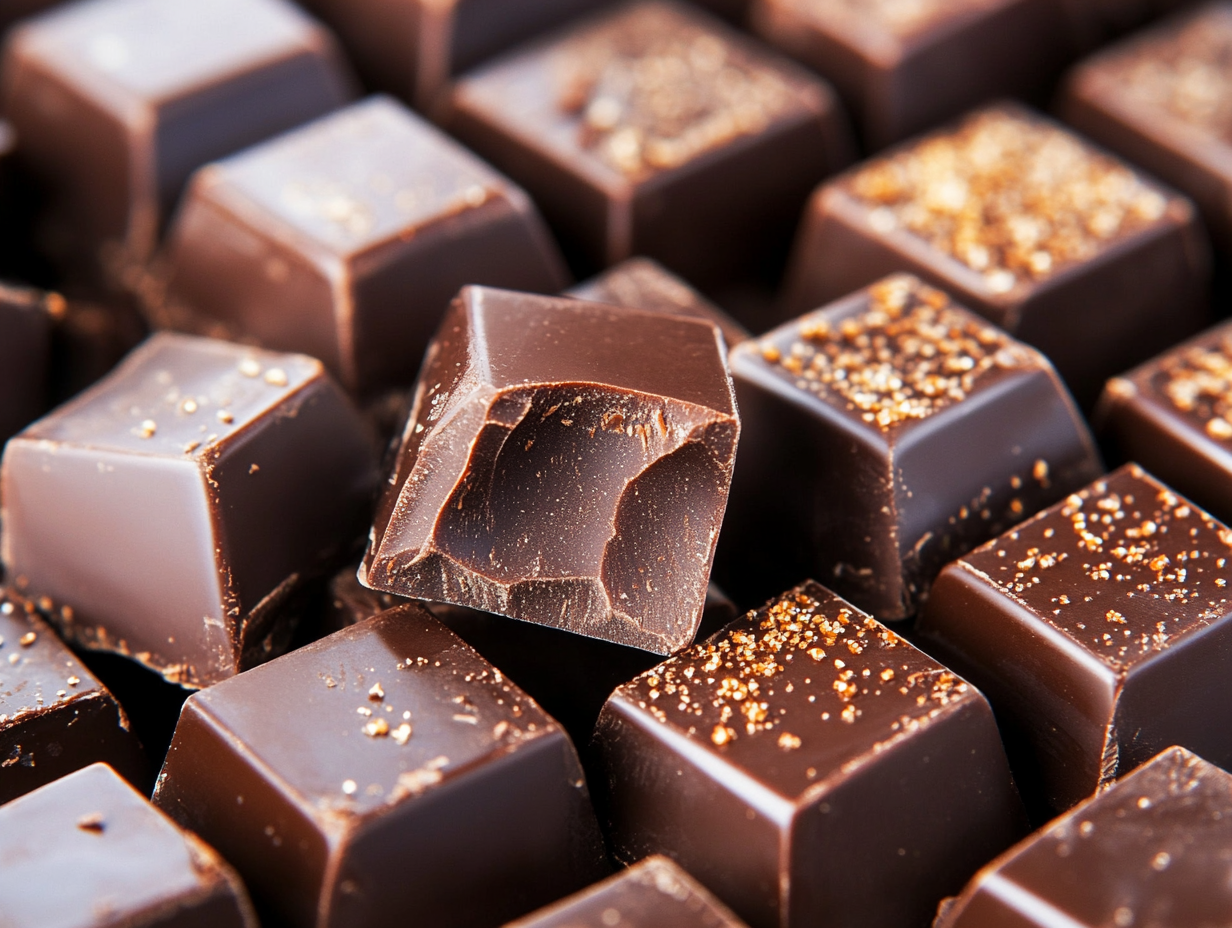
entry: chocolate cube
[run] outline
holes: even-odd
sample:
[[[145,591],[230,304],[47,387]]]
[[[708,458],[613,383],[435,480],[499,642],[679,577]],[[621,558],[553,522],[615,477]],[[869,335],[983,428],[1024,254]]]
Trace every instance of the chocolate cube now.
[[[695,318],[469,286],[455,299],[428,354],[416,390],[414,406],[378,511],[360,578],[370,588],[493,612],[665,655],[690,644],[702,619],[709,572],[729,487],[739,427],[722,337],[715,326]]]
[[[537,212],[523,192],[404,107],[385,97],[353,105],[286,135],[207,168],[195,177],[170,237],[168,310],[172,324],[257,343],[272,349],[302,351],[319,358],[350,390],[362,393],[413,382],[428,343],[452,297],[463,284],[474,283],[556,293],[567,280],[561,259]]]
[[[655,852],[669,856],[714,891],[752,926],[860,925],[869,928],[926,924],[943,894],[955,892],[981,864],[1025,833],[1025,821],[988,702],[973,688],[877,622],[810,580],[747,615],[714,637],[618,688],[604,709],[595,737],[606,772],[611,846],[617,858],[628,863]]]
[[[918,630],[923,643],[985,692],[999,715],[1020,788],[1061,811],[1173,744],[1182,745],[1221,765],[1232,764],[1232,671],[1232,531],[1134,465],[1126,466],[948,566],[938,578]]]
[[[766,595],[766,585],[811,575],[824,577],[843,595],[884,621],[912,616],[942,565],[1095,478],[1103,471],[1094,444],[1079,413],[1046,359],[912,276],[896,275],[732,350],[731,363],[745,432],[716,566],[716,577],[742,602]]]
[[[4,487],[3,560],[17,586],[54,602],[52,617],[67,636],[86,647],[123,652],[184,686],[206,686],[277,654],[291,632],[286,606],[307,579],[348,554],[362,530],[375,480],[374,452],[358,415],[316,360],[304,356],[275,354],[206,339],[160,333],[149,340],[102,382],[10,440],[0,466]]]
[[[408,915],[434,926],[495,926],[580,888],[607,871],[581,768],[568,737],[535,703],[418,605],[406,605],[331,636],[188,698],[154,795],[154,804],[216,846],[238,869],[257,900],[295,927],[394,925]]]

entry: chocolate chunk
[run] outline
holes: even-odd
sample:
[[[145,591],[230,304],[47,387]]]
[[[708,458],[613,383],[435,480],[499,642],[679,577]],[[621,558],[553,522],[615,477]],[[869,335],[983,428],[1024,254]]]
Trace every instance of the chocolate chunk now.
[[[599,275],[572,288],[567,295],[580,299],[703,319],[717,325],[730,348],[750,338],[749,333],[742,325],[679,278],[653,260],[645,258],[631,258],[616,265]]]
[[[427,356],[398,458],[380,504],[360,579],[371,588],[494,612],[665,655],[690,644],[701,620],[711,561],[729,485],[739,425],[721,337],[714,326],[692,318],[469,286],[455,299]]]
[[[147,258],[188,176],[200,165],[287,129],[344,103],[350,93],[349,78],[329,35],[289,3],[273,0],[99,0],[64,5],[16,28],[5,50],[4,111],[19,133],[23,156],[51,185],[62,231],[82,250],[109,243],[103,260],[117,275],[128,262]]]
[[[1103,471],[1087,427],[1046,359],[911,276],[897,275],[736,348],[730,356],[744,430],[730,505],[716,562],[716,576],[743,602],[766,594],[766,585],[812,574],[827,577],[839,592],[883,620],[912,616],[943,564],[1097,477]]]
[[[1095,402],[1104,381],[1200,328],[1206,317],[1207,251],[1193,206],[1052,123],[1016,105],[1006,104],[974,113],[958,123],[865,164],[819,189],[809,203],[786,286],[788,306],[801,313],[888,274],[905,269],[948,291],[967,306],[1047,354],[1085,409]]]
[[[31,289],[0,284],[0,444],[43,413],[48,403],[51,356],[52,321],[41,293]]]
[[[315,359],[275,354],[204,339],[160,333],[149,340],[104,381],[10,440],[4,454],[3,560],[19,586],[66,608],[52,615],[65,635],[86,647],[123,652],[184,686],[206,686],[276,654],[290,633],[288,608],[305,579],[348,553],[362,529],[375,479],[374,455],[358,415]]]
[[[419,606],[407,604],[189,697],[154,795],[155,804],[215,845],[238,868],[256,898],[294,926],[393,925],[410,913],[427,925],[494,926],[576,890],[607,870],[578,760],[566,735],[536,704]]]
[[[127,928],[257,928],[257,921],[242,884],[230,868],[204,842],[170,822],[103,763],[76,772],[0,808],[0,898],[4,899],[4,924],[13,928],[83,928],[123,925]]]
[[[1064,119],[1079,131],[1176,187],[1195,201],[1221,250],[1232,253],[1232,82],[1226,63],[1232,55],[1232,4],[1214,2],[1188,16],[1136,36],[1082,63],[1068,79],[1058,107]]]
[[[656,855],[648,858],[599,884],[532,915],[510,924],[507,928],[610,928],[617,925],[623,928],[747,928],[728,909],[668,858]]]
[[[844,925],[889,926],[923,924],[943,894],[956,891],[981,864],[1025,833],[1025,821],[988,703],[974,689],[883,626],[810,580],[737,621],[715,637],[656,667],[615,692],[601,715],[595,738],[606,769],[609,835],[615,856],[627,862],[658,852],[672,857],[754,926]]]
[[[1023,928],[1095,928],[1148,925],[1163,928],[1212,928],[1232,922],[1232,888],[1227,879],[1232,849],[1232,776],[1182,748],[1169,748],[1105,792],[1098,794],[985,867],[937,923],[937,928],[992,928],[1010,925]]]
[[[361,72],[373,85],[396,94],[420,108],[428,108],[454,76],[511,47],[569,19],[607,4],[608,0],[487,0],[394,0],[305,0],[304,5],[323,18],[338,34],[352,54]]]
[[[577,261],[603,267],[639,253],[653,258],[703,286],[756,266],[798,220],[799,204],[813,184],[850,160],[848,131],[830,88],[694,9],[670,3],[644,2],[628,5],[526,47],[459,80],[443,118],[448,129],[527,188],[567,246],[578,248]]]
[[[811,67],[833,83],[859,124],[867,147],[874,150],[907,137],[953,117],[980,103],[1004,95],[1035,94],[1044,89],[1064,63],[1072,48],[1061,6],[1054,0],[776,0],[754,0],[750,16],[756,32]]]
[[[78,661],[37,614],[33,604],[10,592],[0,592],[0,804],[99,760],[108,763],[144,789],[149,775],[142,751],[124,713],[110,692]]]
[[[170,237],[168,310],[172,322],[280,350],[299,350],[317,357],[351,390],[364,393],[395,384],[410,385],[443,312],[460,287],[471,282],[542,292],[557,292],[566,281],[562,259],[526,194],[402,106],[384,97],[352,105],[309,125],[203,170],[194,180]]]
[[[1232,598],[1226,589],[1232,574],[1232,532],[1133,465],[1128,465],[947,567],[938,579],[918,629],[921,640],[987,694],[999,716],[1020,788],[1062,810],[1169,746],[1177,743],[1225,765],[1232,763],[1232,701],[1229,697]]]

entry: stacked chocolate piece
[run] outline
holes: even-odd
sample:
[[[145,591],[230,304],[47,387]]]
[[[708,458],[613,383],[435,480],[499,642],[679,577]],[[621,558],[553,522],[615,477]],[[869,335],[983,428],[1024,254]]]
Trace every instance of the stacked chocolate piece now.
[[[40,0],[0,15],[0,925],[280,928],[750,926],[754,928],[1216,928],[1232,921],[1232,323],[1221,322],[1232,281],[1232,2],[1086,0]]]

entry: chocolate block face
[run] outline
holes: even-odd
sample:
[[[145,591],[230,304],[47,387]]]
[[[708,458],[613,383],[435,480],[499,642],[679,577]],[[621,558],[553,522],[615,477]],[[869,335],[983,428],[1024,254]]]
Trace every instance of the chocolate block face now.
[[[563,240],[576,243],[581,261],[603,267],[640,253],[701,284],[735,273],[761,260],[757,243],[770,241],[797,220],[799,203],[811,185],[849,160],[849,141],[833,94],[823,83],[773,56],[701,13],[670,3],[635,3],[527,47],[460,80],[452,92],[445,123],[452,132],[527,188]]]
[[[616,265],[601,274],[570,289],[567,295],[580,299],[646,310],[652,310],[702,319],[713,323],[720,329],[729,348],[751,337],[742,325],[679,278],[653,260],[645,258],[631,258]]]
[[[666,655],[691,643],[701,619],[711,562],[729,486],[739,425],[721,337],[714,326],[696,319],[469,286],[455,299],[428,354],[396,463],[380,504],[360,579],[374,589],[477,608]]]
[[[562,22],[605,5],[608,0],[521,0],[515,4],[500,0],[350,0],[307,0],[304,5],[320,15],[339,35],[370,82],[397,95],[421,109],[429,107],[453,77],[484,60]]]
[[[173,324],[208,329],[212,322],[228,336],[280,350],[299,350],[320,358],[353,391],[367,393],[393,384],[412,384],[428,342],[452,296],[467,282],[546,292],[557,292],[565,281],[562,259],[526,194],[405,108],[386,98],[375,98],[347,108],[289,134],[203,170],[194,181],[170,239],[168,302]]]
[[[53,614],[64,633],[85,646],[127,653],[179,684],[202,687],[276,654],[291,631],[280,609],[307,578],[345,554],[361,531],[375,477],[374,455],[358,415],[316,361],[303,356],[274,354],[205,339],[163,334],[152,337],[103,382],[10,440],[4,458],[3,560],[19,586],[69,609]]]
[[[1228,698],[1232,600],[1226,590],[1232,571],[1232,532],[1133,465],[1128,465],[947,567],[936,583],[919,629],[923,641],[988,694],[1003,726],[1020,785],[1063,810],[1171,744],[1181,744],[1223,765],[1232,764],[1232,702]]]
[[[140,261],[151,252],[163,223],[190,174],[199,166],[317,116],[344,103],[351,92],[348,77],[328,34],[294,7],[279,0],[219,0],[205,4],[187,0],[90,0],[52,11],[17,28],[4,58],[5,112],[18,131],[25,157],[42,172],[58,198],[62,224],[85,246],[106,242],[120,245],[125,257]]]
[[[197,837],[176,827],[103,763],[80,770],[0,808],[0,894],[4,899],[5,924],[14,928],[85,928],[102,925],[120,925],[144,928],[215,926],[219,928],[257,928],[258,924],[242,884],[227,864]]]
[[[718,635],[618,688],[605,708],[596,733],[610,795],[610,838],[617,857],[628,862],[653,853],[667,854],[710,888],[753,926],[925,924],[943,894],[962,884],[982,861],[1023,834],[1025,822],[988,704],[976,691],[881,625],[811,581],[735,622]]]
[[[943,564],[1099,476],[1102,467],[1087,428],[1047,360],[913,277],[899,274],[732,350],[731,361],[745,432],[717,564],[717,576],[741,600],[765,593],[748,587],[811,574],[830,578],[838,591],[883,620],[911,617]]]
[[[25,288],[0,285],[0,444],[43,413],[48,400],[51,356],[52,320],[39,293]]]
[[[1195,201],[1222,252],[1232,251],[1232,80],[1225,65],[1232,53],[1232,3],[1213,3],[1185,17],[1136,36],[1084,62],[1069,78],[1059,107],[1064,119],[1084,134],[1176,187]]]
[[[609,928],[614,924],[635,928],[745,928],[744,924],[670,859],[662,856],[652,856],[599,884],[532,915],[510,924],[507,928]]]
[[[11,593],[0,593],[0,805],[93,762],[106,762],[134,782],[145,786],[148,775],[144,756],[124,714],[111,693],[72,655],[35,611],[33,604]]]
[[[1112,925],[1149,925],[1164,928],[1212,928],[1232,922],[1232,891],[1226,877],[1232,852],[1232,775],[1181,748],[1174,747],[1035,834],[983,869],[937,924],[937,928],[1052,928],[1094,928]]]
[[[376,926],[392,924],[409,911],[432,925],[494,926],[575,890],[605,872],[601,846],[580,767],[568,738],[538,706],[419,606],[401,606],[189,698],[155,793],[155,804],[212,843],[239,869],[256,898],[296,926]]]
[[[787,284],[787,304],[797,313],[842,296],[888,273],[907,270],[950,292],[965,305],[1047,354],[1084,408],[1093,404],[1105,380],[1202,327],[1208,258],[1193,206],[1050,122],[1016,105],[1005,104],[969,115],[959,123],[873,160],[818,189],[808,206]]]
[[[1070,47],[1059,5],[1050,0],[810,0],[754,0],[751,16],[754,27],[762,36],[818,71],[835,85],[859,123],[867,147],[874,150],[952,118],[980,102],[1003,95],[1017,95],[1041,89],[1060,68]]]

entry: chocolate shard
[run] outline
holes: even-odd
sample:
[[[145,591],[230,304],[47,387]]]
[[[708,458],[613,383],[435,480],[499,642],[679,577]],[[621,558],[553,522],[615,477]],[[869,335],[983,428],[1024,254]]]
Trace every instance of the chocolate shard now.
[[[0,592],[0,805],[71,772],[96,762],[106,762],[144,790],[150,777],[146,759],[124,713],[112,694],[68,649],[38,614],[34,604],[12,592]]]
[[[12,33],[4,54],[3,108],[19,134],[23,156],[49,183],[61,232],[73,241],[70,251],[86,252],[105,244],[105,254],[96,256],[116,278],[152,252],[163,224],[191,173],[201,165],[315,117],[344,103],[351,94],[350,78],[329,34],[289,3],[278,0],[95,0],[65,5],[22,24]]]
[[[534,702],[418,605],[404,605],[189,697],[153,797],[157,806],[216,846],[241,872],[258,903],[297,928],[394,925],[411,912],[424,923],[454,928],[495,926],[580,888],[608,870],[580,766],[568,737]]]
[[[0,808],[0,896],[4,901],[4,924],[13,928],[101,928],[118,925],[128,928],[255,928],[259,925],[243,886],[229,866],[193,834],[181,830],[115,774],[107,765],[99,763],[73,773]]]
[[[55,602],[52,618],[67,637],[87,647],[116,651],[134,657],[177,683],[196,687],[210,684],[277,654],[291,632],[290,607],[306,580],[349,554],[364,524],[375,479],[375,455],[358,414],[313,358],[264,352],[206,339],[161,333],[148,340],[106,379],[8,442],[0,469],[4,483],[3,560],[19,587]]]
[[[509,924],[508,928],[610,928],[615,924],[629,928],[748,928],[736,916],[669,858],[655,855],[586,890],[525,918]]]
[[[730,504],[716,559],[716,576],[741,602],[767,595],[766,586],[804,575],[826,576],[837,591],[884,621],[911,617],[926,597],[931,581],[947,562],[1096,478],[1103,470],[1092,439],[1071,398],[1045,358],[910,275],[895,275],[734,349],[730,358],[744,430]]]
[[[806,210],[785,288],[785,303],[796,314],[838,298],[887,274],[908,271],[949,292],[963,304],[1047,355],[1085,410],[1094,405],[1105,380],[1200,329],[1208,316],[1209,250],[1193,205],[1050,121],[1017,104],[1005,103],[969,114],[960,121],[867,162],[817,189]]]
[[[168,290],[164,310],[172,326],[317,356],[353,392],[368,395],[382,388],[413,383],[425,349],[453,295],[468,282],[554,294],[568,281],[561,257],[532,203],[518,188],[399,103],[380,97],[354,104],[299,129],[206,168],[195,177],[171,233],[167,256]]]
[[[1232,844],[1232,775],[1182,748],[1172,746],[1104,792],[1095,795],[986,866],[938,920],[935,928],[1103,928],[1107,926],[1149,925],[1164,928],[1212,928],[1232,922],[1232,890],[1226,878]]]
[[[43,295],[32,289],[0,284],[0,444],[43,413],[48,403],[51,371],[52,319],[44,304]]]
[[[1180,744],[1222,765],[1232,764],[1232,594],[1232,532],[1133,464],[1126,466],[961,559],[942,571],[918,628],[920,642],[981,688],[997,710],[1019,786],[1031,800],[1062,811],[1170,745]]]
[[[605,707],[594,738],[604,766],[609,839],[615,856],[626,863],[657,852],[672,857],[753,926],[860,925],[872,928],[925,924],[943,895],[955,892],[980,865],[1026,832],[1025,820],[988,703],[976,690],[882,625],[810,580],[738,620],[718,635],[618,688]]]
[[[456,297],[428,354],[416,390],[414,409],[379,509],[359,579],[368,587],[418,598],[452,602],[667,655],[691,642],[702,618],[709,571],[730,481],[739,425],[721,337],[715,327],[697,319],[470,286]]]

